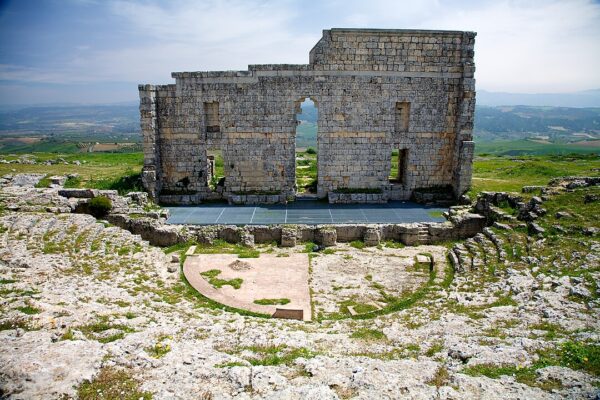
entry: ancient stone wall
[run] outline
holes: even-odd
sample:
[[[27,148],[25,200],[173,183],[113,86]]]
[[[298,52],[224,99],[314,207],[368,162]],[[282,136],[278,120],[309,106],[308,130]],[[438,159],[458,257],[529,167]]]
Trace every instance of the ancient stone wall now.
[[[473,150],[472,133],[475,93],[473,53],[475,32],[447,31],[330,29],[323,32],[323,37],[310,52],[310,63],[305,65],[250,65],[248,71],[206,72],[173,72],[176,84],[162,86],[140,85],[140,107],[145,159],[143,174],[144,185],[153,197],[169,203],[198,203],[203,200],[221,198],[243,202],[284,202],[295,197],[295,141],[296,115],[300,103],[307,97],[314,101],[318,110],[318,196],[323,197],[337,190],[380,190],[384,199],[408,199],[415,189],[449,187],[457,194],[463,193],[470,185]],[[225,178],[224,187],[217,191],[209,186],[207,154],[208,150],[221,150],[224,158]],[[398,180],[389,181],[393,150],[404,150],[405,158]]]

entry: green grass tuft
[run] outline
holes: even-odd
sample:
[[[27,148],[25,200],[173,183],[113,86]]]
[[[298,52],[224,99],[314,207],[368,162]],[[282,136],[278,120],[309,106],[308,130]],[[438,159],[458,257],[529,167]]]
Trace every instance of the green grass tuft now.
[[[113,367],[103,367],[100,371],[91,381],[85,381],[76,389],[79,400],[121,399],[119,400],[148,400],[152,399],[152,393],[140,390],[140,382],[135,379],[127,372],[123,370],[119,370]]]
[[[263,305],[284,305],[290,303],[290,299],[284,298],[265,299],[267,298],[263,299],[254,300],[255,305],[256,304]]]
[[[212,269],[199,274],[206,278],[210,284],[216,288],[221,288],[227,285],[231,286],[235,289],[239,289],[243,283],[243,279],[239,278],[230,279],[230,280],[221,279],[217,277],[221,272],[220,270],[216,269]]]
[[[350,335],[351,338],[364,340],[367,341],[380,341],[387,340],[387,338],[383,332],[379,330],[372,329],[366,328],[361,328]]]
[[[358,249],[364,249],[366,245],[365,244],[364,242],[359,240],[355,240],[355,241],[350,242],[350,246],[355,248]]]

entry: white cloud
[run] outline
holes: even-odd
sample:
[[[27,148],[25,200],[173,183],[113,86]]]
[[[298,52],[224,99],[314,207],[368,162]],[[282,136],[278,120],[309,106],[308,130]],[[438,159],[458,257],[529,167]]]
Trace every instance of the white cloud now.
[[[115,19],[109,25],[118,24],[130,40],[115,44],[108,50],[96,50],[96,46],[85,44],[71,54],[42,68],[22,68],[12,65],[0,65],[0,79],[62,83],[110,81],[155,83],[171,83],[171,71],[245,69],[249,63],[307,63],[309,51],[322,34],[320,28],[345,27],[404,28],[473,30],[479,33],[476,40],[477,88],[496,91],[535,92],[574,91],[600,87],[600,4],[589,0],[508,1],[469,1],[463,2],[434,0],[412,1],[386,0],[334,0],[312,4],[308,1],[214,0],[207,1],[179,0],[167,2],[116,0],[106,4]]]
[[[354,12],[346,14],[344,21],[351,26],[368,27],[469,30],[477,32],[476,45],[477,86],[491,91],[548,92],[574,91],[600,87],[600,27],[600,4],[590,0],[512,1],[462,2],[427,0],[416,2],[381,0],[372,0],[367,3],[356,0],[348,0],[345,5]]]

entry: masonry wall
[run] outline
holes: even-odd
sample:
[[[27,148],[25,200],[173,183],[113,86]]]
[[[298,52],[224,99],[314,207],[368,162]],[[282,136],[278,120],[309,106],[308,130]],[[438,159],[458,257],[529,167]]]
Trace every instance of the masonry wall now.
[[[408,199],[415,189],[450,186],[458,196],[470,186],[473,149],[472,132],[475,97],[473,56],[474,32],[332,29],[323,32],[323,37],[310,52],[310,65],[251,65],[247,71],[172,73],[177,83],[163,86],[140,85],[142,132],[144,136],[144,184],[150,193],[164,202],[179,203],[195,203],[210,199],[222,198],[240,202],[283,202],[295,196],[295,135],[297,107],[304,98],[311,97],[318,109],[318,196],[323,197],[339,189],[381,189],[384,199]],[[224,157],[225,185],[217,191],[210,189],[207,178],[207,150],[220,149]],[[393,149],[407,149],[407,167],[403,182],[389,183],[391,156]],[[409,104],[408,125],[398,122],[397,103]],[[214,127],[215,117],[220,126]]]

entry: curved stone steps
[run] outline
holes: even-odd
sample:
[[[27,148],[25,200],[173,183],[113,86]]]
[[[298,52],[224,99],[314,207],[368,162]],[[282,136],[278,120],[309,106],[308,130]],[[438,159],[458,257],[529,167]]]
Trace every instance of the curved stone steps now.
[[[483,231],[483,234],[488,238],[490,242],[492,242],[496,249],[497,259],[498,262],[503,262],[507,259],[507,254],[504,248],[504,240],[501,239],[499,235],[495,234],[491,229],[486,227]]]
[[[140,237],[118,227],[106,227],[96,221],[93,217],[82,214],[61,214],[57,216],[50,214],[38,214],[29,213],[23,214],[6,215],[2,218],[4,226],[9,228],[11,234],[25,236],[29,244],[42,250],[47,243],[59,244],[69,250],[76,250],[92,253],[92,244],[96,241],[100,242],[97,251],[103,253],[107,243],[114,247],[130,246],[135,242],[144,242]],[[86,235],[82,239],[81,235]]]
[[[453,246],[450,252],[450,260],[456,272],[463,272],[480,269],[492,263],[503,262],[506,258],[506,252],[502,249],[503,241],[487,228],[489,232],[480,233],[475,236]]]

